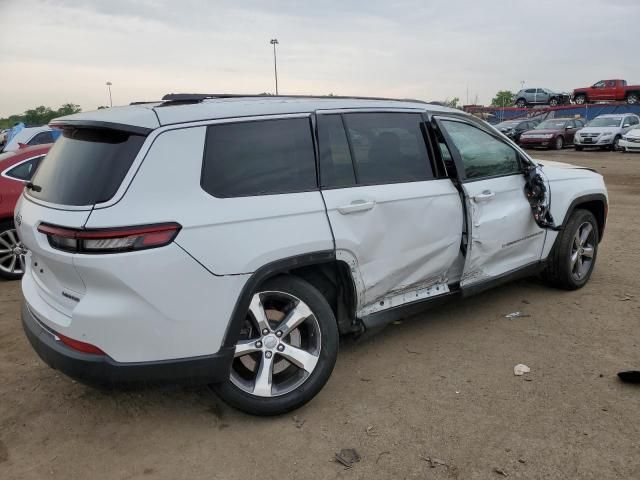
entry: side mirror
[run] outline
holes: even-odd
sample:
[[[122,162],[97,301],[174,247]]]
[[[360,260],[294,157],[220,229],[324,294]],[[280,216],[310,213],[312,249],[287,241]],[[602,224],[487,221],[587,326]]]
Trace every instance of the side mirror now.
[[[627,128],[631,126],[630,124],[626,123],[624,124],[623,124],[622,128]]]
[[[565,130],[570,130],[576,127],[568,126],[567,126],[566,125]]]

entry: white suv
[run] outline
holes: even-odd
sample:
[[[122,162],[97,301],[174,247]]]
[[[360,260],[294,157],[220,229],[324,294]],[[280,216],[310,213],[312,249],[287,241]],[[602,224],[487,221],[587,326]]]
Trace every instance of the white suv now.
[[[597,117],[592,120],[583,128],[577,131],[574,138],[574,146],[576,150],[582,150],[586,147],[592,147],[609,148],[613,150],[619,150],[622,137],[631,129],[640,124],[640,117],[634,114],[605,114]]]
[[[462,112],[414,101],[348,98],[170,95],[166,101],[71,115],[51,122],[64,132],[43,162],[15,208],[15,223],[28,252],[22,286],[24,294],[23,325],[32,345],[45,362],[71,376],[90,383],[115,384],[133,382],[180,381],[212,383],[223,400],[249,413],[268,415],[289,411],[312,399],[328,380],[337,357],[339,335],[361,335],[441,300],[467,296],[513,278],[541,272],[550,283],[570,290],[582,287],[592,274],[607,215],[607,193],[601,176],[588,169],[551,162],[534,162],[526,153],[486,123]]]

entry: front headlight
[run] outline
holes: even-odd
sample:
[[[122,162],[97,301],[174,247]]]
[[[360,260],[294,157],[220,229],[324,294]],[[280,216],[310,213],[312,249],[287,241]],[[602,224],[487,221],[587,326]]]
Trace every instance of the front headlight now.
[[[604,136],[608,136],[613,134],[613,132],[609,131],[605,131],[607,132],[603,132],[602,135]]]
[[[545,134],[544,133],[543,138],[548,139],[553,137],[555,135],[551,134]]]

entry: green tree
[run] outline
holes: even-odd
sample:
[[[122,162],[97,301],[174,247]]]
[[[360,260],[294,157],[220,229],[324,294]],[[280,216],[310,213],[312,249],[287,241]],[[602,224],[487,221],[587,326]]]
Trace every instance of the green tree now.
[[[460,108],[459,102],[459,98],[457,97],[453,97],[455,98],[449,99],[447,98],[443,103],[444,106],[452,108],[456,108],[456,109]]]
[[[501,90],[503,91],[498,91],[494,98],[492,100],[491,105],[494,106],[503,107],[512,106],[515,99],[515,94],[510,91],[506,90]]]
[[[37,108],[26,110],[24,113],[24,120],[26,124],[31,125],[43,125],[48,123],[51,119],[55,117],[56,113],[49,107],[41,106],[35,107]]]
[[[57,117],[58,116],[62,116],[69,115],[81,112],[81,108],[80,105],[75,104],[71,103],[66,103],[68,104],[63,104],[56,112]]]

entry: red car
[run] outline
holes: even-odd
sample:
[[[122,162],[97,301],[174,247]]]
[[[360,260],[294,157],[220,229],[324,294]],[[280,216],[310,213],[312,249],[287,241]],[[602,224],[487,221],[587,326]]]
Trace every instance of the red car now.
[[[584,127],[585,123],[583,119],[575,118],[554,118],[542,122],[535,127],[535,129],[527,131],[521,134],[519,144],[525,148],[536,147],[542,147],[559,150],[565,146],[573,144],[575,134],[577,130]]]
[[[0,154],[0,277],[7,279],[19,279],[23,273],[23,248],[17,236],[14,224],[14,209],[17,201],[23,190],[25,182],[31,179],[41,161],[51,147],[50,143],[21,149],[17,151]]]

